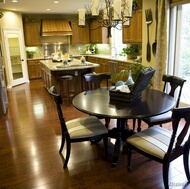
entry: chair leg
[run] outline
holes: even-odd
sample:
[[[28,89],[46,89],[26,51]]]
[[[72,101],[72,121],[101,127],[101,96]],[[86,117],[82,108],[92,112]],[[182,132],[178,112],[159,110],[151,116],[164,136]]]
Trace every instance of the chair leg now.
[[[169,164],[168,160],[167,162],[166,160],[163,164],[163,180],[165,189],[169,189],[168,180]]]
[[[110,118],[105,118],[105,125],[108,129],[110,122]]]
[[[134,117],[133,122],[133,132],[135,129],[136,123],[136,119]]]
[[[103,138],[104,145],[105,157],[107,161],[108,158],[108,137],[107,136]]]
[[[190,178],[189,163],[189,152],[190,146],[188,145],[186,146],[185,147],[183,157],[184,168],[185,170],[186,176],[188,180],[188,182],[190,182]]]
[[[129,143],[128,144],[127,154],[127,158],[128,162],[127,160],[128,163],[127,168],[128,172],[131,172],[131,163],[132,153],[132,149]]]
[[[61,145],[59,151],[59,153],[61,153],[63,149],[65,142],[65,137],[63,133],[62,132],[62,136]]]
[[[140,132],[141,130],[141,124],[142,120],[140,119],[138,119],[138,126],[137,131]]]
[[[64,164],[64,168],[66,168],[69,160],[71,148],[71,144],[70,141],[67,140],[66,143],[67,143],[66,156],[65,163]]]

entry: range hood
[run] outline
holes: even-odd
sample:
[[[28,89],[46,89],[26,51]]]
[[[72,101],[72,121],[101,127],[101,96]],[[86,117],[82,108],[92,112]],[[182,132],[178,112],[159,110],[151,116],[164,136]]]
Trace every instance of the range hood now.
[[[58,20],[54,20],[50,19],[52,20],[47,19],[49,20],[44,19],[43,21],[42,19],[41,28],[41,32],[42,36],[59,36],[72,35],[72,31],[69,22],[65,20],[61,20],[57,19]]]

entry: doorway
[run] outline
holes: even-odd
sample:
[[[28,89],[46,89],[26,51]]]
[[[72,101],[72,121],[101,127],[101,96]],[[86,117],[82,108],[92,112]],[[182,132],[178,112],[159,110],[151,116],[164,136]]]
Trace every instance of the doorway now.
[[[5,45],[8,68],[9,75],[11,83],[11,87],[14,86],[24,83],[28,81],[27,72],[26,62],[24,56],[25,58],[24,52],[25,52],[23,47],[22,38],[21,32],[20,29],[4,29],[3,31],[4,33]]]

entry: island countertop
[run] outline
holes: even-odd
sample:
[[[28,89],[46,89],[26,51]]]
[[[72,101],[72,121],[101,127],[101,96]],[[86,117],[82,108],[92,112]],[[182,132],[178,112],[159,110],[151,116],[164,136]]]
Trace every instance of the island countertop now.
[[[55,86],[59,94],[64,94],[65,92],[66,86],[63,87],[63,84],[59,78],[64,75],[72,75],[73,77],[73,83],[70,87],[75,94],[77,94],[85,90],[85,87],[84,74],[90,73],[94,72],[94,68],[99,66],[99,64],[93,63],[86,61],[83,65],[80,60],[76,59],[73,59],[69,64],[65,66],[62,62],[54,62],[51,60],[40,60],[41,67],[42,79],[43,82],[45,87],[48,89],[52,86]]]
[[[65,65],[61,62],[54,62],[51,60],[41,60],[40,63],[47,67],[50,71],[58,71],[65,70],[63,71],[70,70],[74,70],[78,69],[76,70],[91,68],[98,67],[99,65],[100,64],[93,63],[86,61],[83,65],[80,60],[76,59],[74,59],[70,62],[68,62],[68,65]]]

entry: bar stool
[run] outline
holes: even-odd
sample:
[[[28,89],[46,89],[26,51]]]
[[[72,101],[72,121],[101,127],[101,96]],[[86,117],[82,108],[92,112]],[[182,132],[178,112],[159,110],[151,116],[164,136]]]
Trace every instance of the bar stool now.
[[[63,75],[59,77],[60,85],[60,92],[62,95],[64,99],[65,97],[68,103],[69,106],[70,102],[70,99],[75,96],[75,85],[74,76],[72,75]]]

